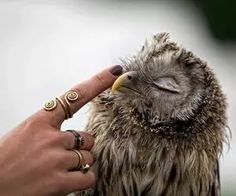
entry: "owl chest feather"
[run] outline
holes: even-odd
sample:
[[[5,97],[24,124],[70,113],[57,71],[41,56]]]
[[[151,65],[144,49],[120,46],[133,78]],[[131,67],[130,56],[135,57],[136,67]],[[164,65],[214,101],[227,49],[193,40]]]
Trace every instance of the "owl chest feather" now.
[[[196,151],[195,149],[183,150],[175,143],[170,140],[162,139],[158,138],[154,133],[147,133],[140,127],[136,125],[131,121],[126,121],[123,119],[109,119],[110,115],[105,112],[98,112],[91,118],[87,128],[92,134],[96,135],[96,144],[93,150],[96,161],[98,172],[98,178],[97,189],[98,195],[111,195],[115,196],[128,195],[132,196],[145,195],[155,196],[174,195],[208,195],[209,189],[214,177],[213,172],[215,165],[214,161],[210,160],[205,151]]]

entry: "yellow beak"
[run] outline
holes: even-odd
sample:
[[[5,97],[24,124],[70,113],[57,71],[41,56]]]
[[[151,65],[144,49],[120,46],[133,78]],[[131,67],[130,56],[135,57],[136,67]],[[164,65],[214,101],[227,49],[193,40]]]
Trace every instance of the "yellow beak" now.
[[[118,77],[114,83],[113,82],[112,90],[111,90],[113,94],[115,91],[119,91],[122,87],[126,87],[130,86],[133,80],[136,75],[136,72],[134,71],[130,71],[132,72],[127,72]]]

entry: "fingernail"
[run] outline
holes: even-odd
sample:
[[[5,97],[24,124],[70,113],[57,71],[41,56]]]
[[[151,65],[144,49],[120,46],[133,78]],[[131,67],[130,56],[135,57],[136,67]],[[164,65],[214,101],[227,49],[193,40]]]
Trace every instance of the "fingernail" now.
[[[118,76],[122,74],[123,70],[123,68],[119,65],[117,65],[113,67],[110,69],[110,71],[114,76]]]

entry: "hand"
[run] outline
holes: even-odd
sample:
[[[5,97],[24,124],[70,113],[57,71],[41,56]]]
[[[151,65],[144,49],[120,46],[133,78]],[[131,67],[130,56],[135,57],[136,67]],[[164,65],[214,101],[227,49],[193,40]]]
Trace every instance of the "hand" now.
[[[94,185],[96,181],[94,173],[90,170],[86,173],[74,169],[78,166],[79,156],[72,150],[75,146],[75,140],[74,135],[70,132],[64,132],[60,131],[61,124],[65,119],[65,112],[59,103],[53,111],[47,111],[42,109],[27,119],[6,135],[0,139],[0,195],[6,196],[23,195],[37,196],[50,195],[64,195],[71,192],[86,189]],[[78,101],[72,103],[70,108],[73,114],[77,111],[84,105],[100,93],[110,87],[123,69],[119,66],[114,66],[112,69],[103,71],[90,79],[72,88],[80,95]],[[84,139],[84,143],[80,150],[85,160],[89,165],[93,165],[93,157],[89,151],[92,147],[94,143],[92,136],[85,132],[79,132]]]

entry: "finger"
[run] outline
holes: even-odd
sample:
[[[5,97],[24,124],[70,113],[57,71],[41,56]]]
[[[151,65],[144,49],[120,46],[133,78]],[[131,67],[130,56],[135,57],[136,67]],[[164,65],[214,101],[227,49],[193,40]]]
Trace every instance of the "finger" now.
[[[68,161],[65,164],[66,169],[68,170],[72,170],[77,169],[79,163],[81,166],[81,161],[84,161],[84,164],[89,164],[87,165],[92,166],[94,162],[94,159],[92,155],[89,151],[81,150],[78,151],[81,153],[81,154],[84,160],[80,160],[80,158],[77,154],[77,153],[71,150],[68,150],[67,154],[66,152],[66,157],[63,159]]]
[[[75,102],[70,103],[70,108],[72,115],[76,112],[83,106],[88,102],[92,100],[95,97],[108,88],[111,87],[114,82],[117,78],[122,72],[122,67],[118,65],[112,67],[108,69],[106,69],[92,77],[88,80],[81,83],[73,87],[71,90],[76,91],[79,96],[78,100],[74,101]],[[54,110],[50,111],[46,111],[42,108],[36,115],[45,117],[45,121],[47,119],[50,124],[58,128],[65,119],[65,112],[62,106],[62,104],[57,104],[56,108]],[[61,98],[62,102],[65,102],[65,94],[59,97]]]
[[[90,151],[94,144],[94,137],[90,134],[86,132],[77,131],[77,132],[82,138],[84,142],[83,143],[79,148],[77,146],[76,150],[77,149],[87,150]],[[77,145],[76,138],[74,134],[72,132],[68,131],[61,132],[62,136],[63,135],[62,139],[64,142],[66,150],[67,149],[72,149],[76,147]]]
[[[96,179],[95,174],[91,171],[86,172],[88,173],[83,173],[79,171],[71,171],[70,173],[69,171],[65,178],[65,181],[68,182],[65,186],[66,186],[65,188],[70,192],[80,191],[83,190],[87,189],[91,187],[94,187],[96,183]]]

